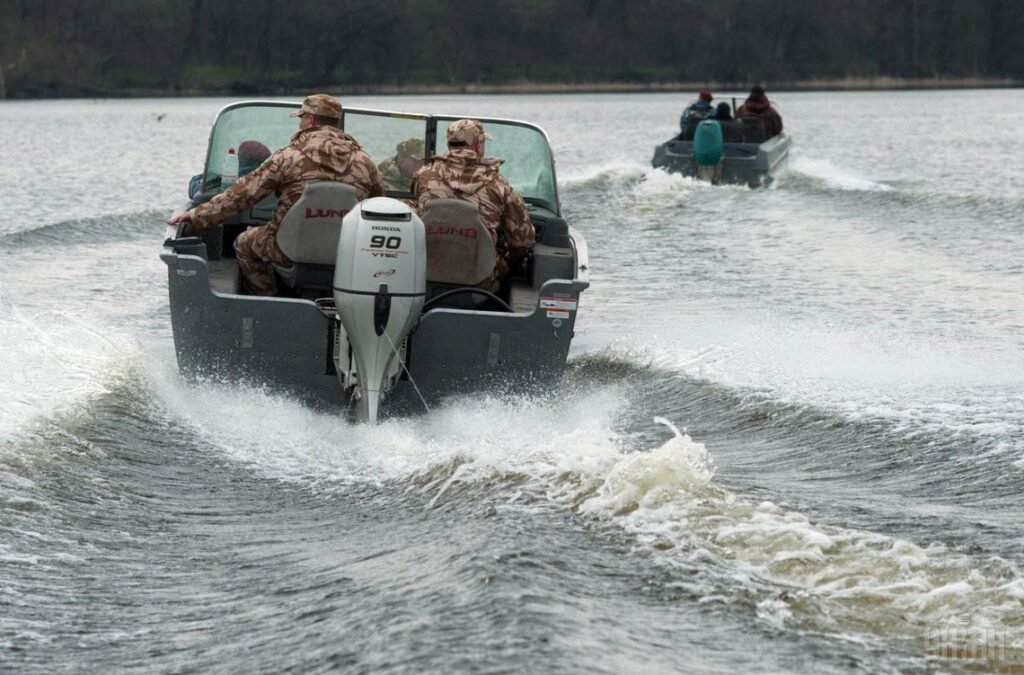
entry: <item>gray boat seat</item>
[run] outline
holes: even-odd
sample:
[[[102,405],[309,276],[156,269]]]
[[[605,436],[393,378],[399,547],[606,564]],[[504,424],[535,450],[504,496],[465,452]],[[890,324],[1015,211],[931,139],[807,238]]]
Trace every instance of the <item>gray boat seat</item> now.
[[[760,143],[764,141],[768,138],[763,118],[752,116],[744,116],[739,118],[744,126],[743,141],[749,143]]]
[[[723,142],[730,143],[738,143],[743,142],[746,129],[742,122],[734,119],[718,120],[723,134]]]
[[[491,234],[480,218],[477,205],[469,201],[454,199],[435,199],[427,202],[422,217],[425,226],[427,255],[427,300],[455,288],[474,287],[482,288],[494,271],[496,260],[495,244]],[[479,307],[488,301],[487,297],[481,294],[464,293],[453,296],[453,302],[444,302],[445,306]],[[485,290],[496,291],[498,286],[488,284]]]
[[[290,288],[332,289],[334,270],[343,217],[358,204],[358,195],[354,186],[341,182],[319,181],[307,184],[301,196],[291,207],[280,223],[277,235],[277,242],[281,250],[295,263],[290,267],[275,265],[275,270],[283,283]]]

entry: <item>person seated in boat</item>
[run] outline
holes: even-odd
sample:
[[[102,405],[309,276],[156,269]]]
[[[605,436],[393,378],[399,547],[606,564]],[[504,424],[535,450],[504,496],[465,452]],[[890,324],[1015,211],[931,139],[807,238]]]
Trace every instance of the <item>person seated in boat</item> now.
[[[783,129],[783,123],[780,115],[770,102],[761,86],[754,86],[745,102],[736,110],[736,117],[740,118],[749,116],[758,117],[763,120],[766,133],[769,138],[780,134]]]
[[[247,175],[256,169],[272,155],[268,147],[261,142],[254,140],[246,140],[241,143],[238,148],[238,155],[239,165],[238,176],[242,177]]]
[[[451,123],[447,130],[448,151],[428,158],[414,176],[412,188],[417,211],[422,214],[428,202],[434,199],[459,199],[471,202],[477,206],[480,218],[495,240],[497,259],[493,274],[481,286],[489,286],[508,275],[510,270],[527,256],[535,242],[535,228],[529,216],[524,199],[498,171],[503,160],[485,157],[485,142],[492,137],[485,132],[481,121],[470,119],[461,119]]]
[[[355,140],[338,127],[342,112],[342,105],[327,93],[306,96],[300,109],[290,114],[299,118],[299,128],[288,145],[271,155],[261,166],[209,201],[170,218],[169,224],[183,224],[183,234],[212,228],[259,202],[273,192],[278,198],[277,207],[268,223],[247,229],[235,239],[234,246],[245,290],[252,295],[275,295],[278,288],[272,265],[290,266],[294,263],[279,249],[276,238],[279,222],[301,195],[307,183],[315,181],[335,181],[354,185],[360,200],[384,194],[384,186],[376,165]]]
[[[396,147],[396,154],[380,163],[378,167],[387,190],[407,192],[411,190],[412,176],[423,165],[424,157],[424,143],[422,139],[416,138],[408,138],[398,143]]]
[[[714,110],[712,106],[713,96],[711,92],[705,89],[700,91],[697,99],[689,103],[683,111],[680,120],[680,127],[682,132],[685,133],[688,125],[696,121],[708,118],[713,114]]]
[[[722,131],[724,142],[742,142],[744,133],[744,125],[738,120],[733,118],[729,102],[720,102],[716,108],[714,115],[710,118],[717,121]]]
[[[239,168],[238,173],[239,177],[245,176],[260,166],[271,154],[270,150],[261,142],[254,140],[246,140],[240,144],[238,150]],[[192,199],[200,190],[203,180],[203,174],[197,174],[190,179],[189,188],[189,198]],[[211,184],[215,182],[219,186],[219,176]]]

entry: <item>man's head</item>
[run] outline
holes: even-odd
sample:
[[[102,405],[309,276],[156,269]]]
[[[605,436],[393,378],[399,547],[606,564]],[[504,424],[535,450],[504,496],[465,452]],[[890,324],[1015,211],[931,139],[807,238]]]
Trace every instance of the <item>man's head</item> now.
[[[699,99],[705,101],[709,102],[713,100],[713,94],[708,90],[704,89],[699,91]]]
[[[717,105],[716,110],[715,117],[718,119],[722,119],[727,120],[731,118],[731,108],[728,102],[723,101]]]
[[[300,128],[306,128],[319,125],[336,125],[342,116],[342,106],[337,100],[328,94],[320,93],[306,96],[300,109],[291,113],[292,117],[300,117]]]
[[[399,142],[396,146],[396,158],[410,158],[422,161],[424,157],[424,143],[422,139],[416,138],[409,138]]]
[[[265,161],[271,154],[270,150],[264,144],[254,140],[246,140],[240,144],[238,149],[239,171],[239,175],[244,175],[252,171]]]
[[[754,86],[751,90],[749,98],[754,99],[759,99],[765,97],[765,90],[760,86]]]
[[[423,164],[424,154],[424,143],[422,139],[414,138],[409,138],[398,143],[396,147],[396,156],[395,161],[403,175],[410,176]]]
[[[452,123],[447,130],[447,142],[449,148],[467,147],[474,150],[479,154],[483,154],[484,139],[493,139],[491,135],[485,132],[482,123],[473,119],[461,119]]]

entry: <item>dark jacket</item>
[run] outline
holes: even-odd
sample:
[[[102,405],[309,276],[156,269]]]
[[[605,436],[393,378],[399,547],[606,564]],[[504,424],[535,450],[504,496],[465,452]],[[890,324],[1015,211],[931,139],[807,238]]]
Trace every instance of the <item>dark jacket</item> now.
[[[744,126],[742,122],[733,118],[727,103],[722,103],[716,110],[712,119],[718,121],[722,131],[723,137],[723,141],[727,143],[734,142],[732,143],[742,142],[744,134]]]
[[[768,136],[772,137],[782,132],[783,128],[783,124],[782,119],[778,112],[772,107],[766,96],[762,95],[754,97],[750,97],[737,109],[736,118],[750,116],[760,117],[764,122],[765,129]]]
[[[685,130],[690,121],[705,119],[711,116],[714,111],[710,101],[702,99],[697,99],[689,104],[682,113],[680,120],[680,129]]]

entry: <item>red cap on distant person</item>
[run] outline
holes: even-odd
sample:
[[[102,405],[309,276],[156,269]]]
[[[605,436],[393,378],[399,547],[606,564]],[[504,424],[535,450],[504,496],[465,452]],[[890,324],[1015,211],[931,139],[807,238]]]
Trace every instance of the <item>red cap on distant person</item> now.
[[[699,98],[703,100],[709,101],[713,100],[713,94],[708,90],[704,89],[699,91]]]

